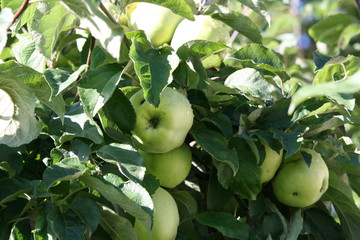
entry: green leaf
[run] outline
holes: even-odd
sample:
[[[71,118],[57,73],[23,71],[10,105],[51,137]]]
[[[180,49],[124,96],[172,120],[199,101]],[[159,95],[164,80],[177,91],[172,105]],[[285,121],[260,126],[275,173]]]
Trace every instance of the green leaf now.
[[[137,238],[134,230],[129,220],[117,214],[112,210],[104,206],[103,205],[102,210],[101,225],[106,232],[111,236],[111,239],[116,240],[136,240]]]
[[[276,138],[280,139],[285,150],[285,158],[288,158],[295,154],[300,149],[303,138],[303,135],[306,130],[307,126],[296,125],[293,129],[286,131],[288,132],[283,132],[276,129],[273,129],[273,130],[275,134],[274,135]]]
[[[271,20],[271,16],[269,12],[266,10],[265,5],[266,5],[264,2],[255,0],[237,0],[240,2],[246,6],[247,6],[253,10],[253,11],[262,16],[266,19],[269,25],[270,25]]]
[[[230,149],[228,140],[224,136],[217,132],[213,130],[205,128],[192,128],[190,132],[198,144],[216,160],[227,165],[231,168],[232,172],[232,176],[235,176],[239,169],[238,157],[236,152],[234,149]]]
[[[4,178],[0,179],[0,206],[16,198],[24,193],[29,191],[30,190],[29,185],[29,181],[26,179],[22,178],[18,178],[14,177],[16,178]]]
[[[147,101],[155,106],[158,106],[160,102],[160,94],[165,87],[172,82],[172,73],[179,64],[179,59],[171,47],[164,47],[160,49],[153,49],[146,39],[146,36],[143,31],[135,31],[126,35],[131,39],[132,43],[129,55],[134,64],[136,74],[140,78],[142,87],[144,92],[144,96]]]
[[[323,83],[315,85],[307,85],[298,90],[292,97],[288,112],[289,114],[293,113],[296,107],[301,103],[309,98],[313,97],[322,96],[328,96],[334,98],[340,97],[340,101],[343,97],[347,99],[350,97],[346,94],[351,94],[356,92],[360,90],[360,71],[357,71],[356,73],[342,81],[333,82],[327,83]]]
[[[198,58],[202,58],[208,55],[219,52],[227,48],[226,45],[220,43],[203,40],[191,40],[193,41],[189,41],[184,44],[177,50],[177,54],[181,59],[185,61],[189,59],[192,56]]]
[[[102,158],[107,162],[117,165],[117,166],[123,174],[131,180],[138,182],[142,182],[144,178],[145,172],[146,171],[143,158],[141,156],[132,146],[125,144],[117,144],[113,143],[115,144],[106,145],[100,148],[97,152],[98,157]]]
[[[45,68],[46,60],[45,56],[40,52],[32,38],[31,33],[22,33],[24,34],[19,34],[15,36],[18,38],[18,42],[14,43],[12,47],[12,53],[16,59],[20,64],[23,64],[28,66],[39,72],[43,72]]]
[[[192,216],[198,213],[198,205],[195,199],[190,193],[190,192],[183,190],[178,190],[175,188],[171,188],[173,189],[167,189],[175,200],[179,210],[180,219],[184,219]]]
[[[49,190],[56,182],[60,181],[64,181],[79,178],[87,170],[86,166],[82,162],[81,163],[77,157],[71,157],[65,159],[58,163],[47,167],[43,174],[43,181],[47,190]]]
[[[245,46],[239,50],[233,53],[225,58],[224,63],[229,66],[236,67],[241,67],[239,68],[247,67],[254,68],[260,70],[264,70],[272,73],[280,77],[284,81],[290,78],[284,69],[282,61],[276,53],[262,45],[258,44],[250,44]]]
[[[94,120],[88,117],[88,116],[84,111],[80,101],[68,107],[64,117],[64,123],[62,123],[61,119],[56,117],[52,118],[48,123],[48,128],[46,129],[49,134],[54,137],[54,139],[60,143],[63,143],[77,137],[87,138],[96,143],[99,144],[103,142],[103,134],[100,128]]]
[[[53,204],[50,203],[46,205],[48,215],[46,216],[48,224],[52,227],[51,228],[58,238],[59,239],[69,240],[72,239],[85,240],[85,233],[86,227],[81,221],[81,220],[73,211],[69,210],[65,213],[61,212],[59,208]]]
[[[140,220],[147,226],[151,227],[151,220],[153,209],[153,203],[150,195],[141,186],[131,182],[124,188],[126,189],[121,189],[99,178],[93,176],[87,175],[83,175],[80,179],[90,188],[97,190],[101,195],[109,201],[118,205],[127,212],[131,215]]]
[[[245,68],[236,71],[228,76],[224,83],[224,85],[229,87],[234,88],[240,93],[250,97],[257,98],[265,101],[272,99],[272,93],[271,89],[275,90],[273,85],[270,84],[263,76],[260,72],[252,68]]]
[[[104,65],[98,68],[92,69],[85,74],[80,83],[78,87],[79,96],[83,104],[87,111],[93,116],[99,111],[110,98],[117,87],[121,79],[122,71],[123,70],[121,66],[117,64],[112,64],[110,65]]]
[[[357,19],[353,16],[349,14],[341,13],[337,14],[335,14],[328,17],[314,24],[310,27],[308,31],[310,36],[315,40],[324,42],[330,45],[336,46],[338,41],[339,37],[344,29],[351,24],[356,23]]]
[[[120,89],[115,89],[113,94],[102,109],[106,117],[115,124],[119,129],[125,133],[130,134],[134,127],[136,119],[135,111],[132,105],[129,100]],[[116,109],[116,111],[113,110]]]
[[[36,99],[33,91],[24,84],[16,79],[16,77],[8,76],[5,74],[0,74],[0,101],[1,103],[0,112],[2,116],[0,120],[0,144],[5,144],[11,147],[17,147],[23,144],[28,143],[33,140],[39,135],[40,129],[39,123],[35,117],[35,107]]]
[[[70,87],[75,84],[79,77],[85,70],[88,66],[86,65],[81,65],[75,72],[71,72],[70,70],[55,68],[47,68],[44,72],[43,74],[45,79],[51,88],[51,98],[49,99],[52,99],[59,95],[63,93]]]
[[[302,210],[300,209],[298,209],[294,212],[293,212],[290,218],[289,229],[288,228],[289,232],[287,238],[287,240],[297,240],[300,233],[301,233],[303,227],[303,223]]]
[[[58,96],[54,98],[51,97],[51,90],[49,86],[43,77],[42,74],[29,67],[25,66],[14,61],[8,61],[0,65],[0,71],[9,75],[21,81],[31,88],[34,91],[35,95],[39,101],[51,109],[62,119],[63,119],[65,111],[65,103],[62,97]]]
[[[94,1],[90,0],[61,0],[65,8],[70,12],[76,15],[80,18],[82,23],[84,27],[89,29],[91,33],[100,43],[114,58],[119,59],[120,55],[120,49],[124,34],[123,29],[118,25],[114,23],[104,14],[99,10],[98,6]]]
[[[351,195],[352,191],[350,187],[337,176],[332,172],[330,172],[329,184],[329,188],[325,193],[323,199],[326,200],[330,200],[333,204],[337,214],[339,217],[342,229],[347,239],[351,240],[355,240],[360,239],[360,230],[358,226],[360,225],[360,210],[356,205]]]
[[[0,55],[3,50],[7,42],[7,31],[8,25],[12,23],[13,16],[12,12],[10,8],[2,8],[0,14]]]
[[[72,24],[75,20],[75,16],[71,14],[57,1],[51,2],[41,2],[38,4],[31,23],[31,33],[37,47],[44,56],[49,60],[51,60],[54,51],[55,45],[58,39],[60,34],[64,29]]]
[[[223,22],[235,30],[255,43],[261,43],[262,41],[262,36],[256,24],[248,17],[238,12],[233,12],[229,13],[217,13],[210,15],[214,18],[219,20]]]
[[[358,22],[347,25],[346,27],[341,33],[338,39],[337,46],[337,47],[341,49],[345,49],[349,44],[352,38],[359,34],[360,34],[360,25]]]
[[[230,213],[222,212],[206,212],[195,216],[196,220],[203,225],[215,228],[217,230],[227,237],[241,240],[244,239],[248,239],[249,237],[249,226],[245,223],[243,223],[235,219]]]
[[[129,4],[135,2],[147,2],[159,5],[167,8],[171,10],[171,11],[175,13],[191,20],[194,20],[193,12],[186,0],[169,0],[165,1],[161,0],[129,0],[128,3]]]
[[[47,240],[56,239],[56,235],[52,229],[51,226],[52,223],[48,217],[53,207],[54,209],[54,205],[48,203],[43,206],[43,207],[39,209],[36,215],[35,222],[35,228],[33,231],[35,240]]]
[[[75,212],[90,231],[92,233],[94,232],[100,223],[101,217],[101,209],[99,205],[93,200],[89,198],[85,197],[75,197],[71,202],[70,204],[70,208]]]

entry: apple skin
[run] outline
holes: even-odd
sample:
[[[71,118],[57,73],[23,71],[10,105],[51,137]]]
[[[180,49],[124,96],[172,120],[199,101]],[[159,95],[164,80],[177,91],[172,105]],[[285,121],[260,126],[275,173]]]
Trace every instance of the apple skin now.
[[[287,162],[285,159],[278,172],[272,181],[272,185],[274,194],[281,203],[293,207],[306,207],[311,205],[318,201],[328,188],[329,172],[326,164],[320,154],[319,154],[313,150],[307,149],[300,150],[313,156],[312,157],[310,166],[307,165],[304,160],[299,157],[297,158],[293,158]]]
[[[195,15],[195,22],[187,19],[183,19],[179,24],[176,29],[171,42],[171,46],[176,50],[182,45],[187,42],[193,40],[204,40],[221,43],[225,45],[229,43],[230,39],[230,35],[226,25],[208,15]]]
[[[135,30],[143,30],[149,39],[152,44],[157,47],[162,45],[165,43],[169,43],[173,36],[175,30],[177,26],[183,18],[183,17],[174,13],[167,8],[154,4],[142,2],[129,4],[126,10],[127,14],[129,18],[129,25],[130,29]]]
[[[185,144],[168,152],[164,153],[149,153],[139,150],[140,153],[144,159],[147,173],[149,173],[153,175],[160,181],[160,185],[167,188],[173,188],[183,182],[190,172],[192,160],[192,155],[189,146]]]
[[[264,142],[260,140],[265,149],[265,158],[261,166],[260,165],[261,173],[261,177],[260,179],[261,183],[265,183],[271,180],[272,179],[279,168],[282,162],[283,153],[283,149],[280,150],[280,153],[278,153],[272,149],[271,149],[269,145]]]
[[[137,220],[135,220],[134,230],[135,230],[138,240],[174,240],[176,237],[180,219],[177,205],[173,197],[165,190],[160,187],[156,191],[152,196],[152,198],[154,205],[154,212],[153,225],[151,230],[153,235],[151,237],[142,224]]]
[[[187,98],[176,90],[167,86],[162,92],[160,96],[160,104],[156,107],[146,101],[143,96],[143,89],[133,95],[130,99],[130,101],[136,113],[136,121],[135,126],[132,132],[134,138],[137,143],[139,148],[144,151],[150,153],[163,153],[168,152],[182,145],[189,131],[192,126],[194,117],[191,105]]]

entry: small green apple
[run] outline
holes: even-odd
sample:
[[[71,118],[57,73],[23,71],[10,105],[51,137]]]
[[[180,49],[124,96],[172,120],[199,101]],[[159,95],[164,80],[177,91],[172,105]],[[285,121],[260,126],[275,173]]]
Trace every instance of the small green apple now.
[[[146,152],[153,153],[163,153],[168,152],[176,148],[181,146],[184,142],[189,130],[192,126],[194,117],[191,105],[187,98],[176,90],[167,86],[162,92],[160,96],[160,103],[157,108],[144,99],[143,92],[142,90],[133,95],[130,99],[136,113],[136,121],[134,129],[132,132],[134,138],[138,144],[140,149]]]
[[[160,186],[153,195],[152,198],[154,206],[154,212],[153,225],[151,231],[151,237],[142,224],[137,220],[135,222],[134,229],[136,233],[138,240],[174,240],[177,235],[177,231],[179,224],[179,219],[180,219],[177,205],[173,197],[164,189],[163,190]]]
[[[311,205],[318,201],[328,188],[329,172],[326,164],[319,153],[309,149],[302,149],[301,151],[311,155],[311,163],[309,167],[301,157],[293,158],[290,160],[284,160],[278,172],[272,182],[273,190],[275,195],[279,201],[286,205],[294,207],[306,207]]]
[[[283,153],[283,149],[281,149],[279,153],[272,149],[268,144],[261,140],[260,141],[265,149],[265,158],[263,162],[260,167],[261,171],[261,180],[260,178],[261,183],[264,183],[270,181],[274,176],[276,172],[279,168],[281,164],[282,160]]]
[[[173,38],[172,37],[171,45],[175,50],[185,43],[192,40],[205,40],[224,44],[228,44],[230,40],[230,35],[227,26],[221,22],[215,19],[208,15],[195,15],[195,21],[187,20],[189,19],[184,19],[180,22],[175,31]]]
[[[169,43],[173,36],[175,30],[177,26],[183,18],[183,17],[174,13],[169,9],[155,4],[142,2],[130,4],[126,8],[126,12],[129,18],[129,25],[130,29],[135,30],[143,30],[151,42],[156,46],[160,46],[165,43]]]
[[[160,185],[164,187],[171,188],[175,187],[182,182],[183,182],[190,172],[192,160],[192,155],[189,146],[185,144],[168,152],[164,153],[149,153],[139,150],[140,153],[144,159],[147,172],[153,175],[160,181]]]

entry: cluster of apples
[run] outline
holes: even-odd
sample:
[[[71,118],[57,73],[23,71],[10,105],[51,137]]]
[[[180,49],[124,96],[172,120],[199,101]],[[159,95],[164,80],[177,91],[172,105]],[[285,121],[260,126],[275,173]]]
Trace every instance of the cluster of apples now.
[[[189,146],[185,143],[185,139],[193,123],[194,116],[191,105],[186,96],[174,89],[167,86],[162,92],[160,96],[160,104],[156,107],[145,100],[142,89],[129,98],[131,103],[134,108],[136,115],[136,122],[133,131],[133,137],[145,162],[146,172],[156,177],[159,181],[161,186],[152,196],[154,207],[154,220],[151,233],[151,237],[144,226],[138,221],[135,222],[134,228],[139,240],[151,239],[158,240],[172,240],[176,238],[177,230],[179,223],[179,215],[176,203],[172,196],[162,187],[169,188],[173,188],[183,182],[190,172],[192,160],[192,155]]]
[[[271,181],[274,194],[279,201],[287,206],[296,207],[307,207],[318,201],[328,188],[329,172],[326,164],[321,155],[312,149],[301,149],[298,153],[291,157],[283,160],[283,149],[277,152],[270,148],[268,144],[262,142],[265,148],[265,159],[260,167],[261,171],[261,183],[266,183]],[[308,154],[310,159],[309,164],[303,159],[302,154]]]

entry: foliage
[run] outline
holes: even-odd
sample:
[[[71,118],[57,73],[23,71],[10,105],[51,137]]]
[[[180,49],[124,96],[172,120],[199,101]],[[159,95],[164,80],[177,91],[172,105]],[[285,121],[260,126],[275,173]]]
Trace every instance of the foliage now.
[[[358,1],[345,0],[341,1],[283,1],[227,0],[206,1],[180,0],[163,1],[151,0],[144,1],[164,6],[183,17],[192,20],[195,14],[206,14],[226,24],[232,36],[232,42],[227,45],[203,40],[188,41],[175,52],[168,43],[158,47],[151,45],[143,31],[130,31],[127,25],[125,9],[134,0],[77,0],[41,1],[2,0],[0,16],[0,221],[0,239],[60,239],[111,239],[128,240],[137,239],[133,225],[137,219],[150,231],[154,213],[151,196],[159,186],[159,181],[146,171],[146,167],[132,136],[136,115],[129,98],[142,87],[145,93],[145,99],[157,107],[160,101],[160,94],[166,86],[174,87],[189,98],[194,114],[194,122],[185,141],[192,151],[192,168],[186,180],[176,187],[167,190],[174,198],[178,206],[180,217],[177,239],[237,239],[242,240],[279,239],[360,240],[360,234],[360,159],[359,155],[360,139],[360,34]],[[330,171],[329,189],[317,203],[305,208],[288,207],[280,203],[273,194],[271,182],[260,184],[260,166],[264,158],[264,147],[259,143],[260,139],[276,151],[284,150],[284,158],[294,157],[301,148],[311,148],[321,154]],[[204,68],[203,62],[208,56],[225,56],[218,67]]]

